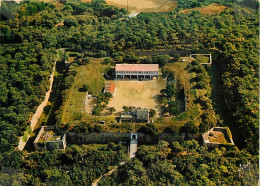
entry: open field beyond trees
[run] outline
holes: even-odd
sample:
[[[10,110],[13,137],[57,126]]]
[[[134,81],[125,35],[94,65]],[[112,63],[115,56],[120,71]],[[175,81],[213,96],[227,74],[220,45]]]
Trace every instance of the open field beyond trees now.
[[[108,5],[112,5],[120,8],[124,8],[127,9],[127,1],[128,3],[128,8],[130,12],[164,12],[173,10],[177,7],[177,3],[176,1],[164,0],[128,0],[130,1],[124,0],[106,0],[106,1]],[[91,0],[82,0],[82,2],[91,2]]]
[[[181,13],[182,13],[186,14],[191,12],[194,11],[198,11],[203,14],[213,15],[218,14],[219,14],[225,10],[226,8],[227,7],[216,3],[212,3],[214,4],[211,4],[207,6],[194,8],[192,9],[186,9],[181,11]]]

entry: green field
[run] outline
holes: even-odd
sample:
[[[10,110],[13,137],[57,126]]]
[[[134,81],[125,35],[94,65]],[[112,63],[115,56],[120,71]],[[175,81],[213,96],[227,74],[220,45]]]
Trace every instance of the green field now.
[[[107,64],[103,64],[104,60],[103,58],[96,59],[98,58],[91,58],[89,64],[83,65],[77,68],[77,73],[75,77],[74,83],[70,90],[68,92],[67,96],[67,101],[64,107],[63,112],[63,118],[62,123],[66,123],[70,121],[79,119],[83,117],[87,117],[85,111],[85,101],[87,93],[86,91],[80,91],[84,84],[88,85],[89,89],[89,94],[93,94],[91,95],[96,96],[101,92],[103,87],[104,87],[105,79],[102,74],[107,71],[111,68],[111,66]]]

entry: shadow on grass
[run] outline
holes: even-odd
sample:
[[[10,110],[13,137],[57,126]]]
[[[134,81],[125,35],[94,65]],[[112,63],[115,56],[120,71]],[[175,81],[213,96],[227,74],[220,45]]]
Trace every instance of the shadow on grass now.
[[[212,99],[213,107],[215,112],[220,115],[220,119],[223,120],[223,125],[229,127],[232,133],[234,143],[239,147],[241,147],[242,143],[240,138],[239,131],[236,125],[232,116],[232,113],[228,107],[228,103],[225,100],[223,84],[221,77],[222,73],[221,72],[220,64],[213,63],[211,68],[209,71],[209,75],[211,80],[212,88]]]

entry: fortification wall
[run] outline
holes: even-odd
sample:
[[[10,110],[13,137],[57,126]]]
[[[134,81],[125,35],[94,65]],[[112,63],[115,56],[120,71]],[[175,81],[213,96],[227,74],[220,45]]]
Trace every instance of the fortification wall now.
[[[76,144],[95,143],[100,143],[100,144],[112,142],[116,143],[123,142],[128,142],[130,139],[130,133],[92,133],[88,134],[80,133],[68,132],[67,135],[67,142],[71,144]]]
[[[145,50],[141,51],[138,50],[134,51],[125,51],[123,52],[127,54],[132,52],[133,53],[137,56],[150,56],[158,54],[166,55],[165,54],[171,55],[178,54],[182,56],[186,56],[191,54],[192,51],[190,50],[163,50],[153,51]]]
[[[130,133],[94,133],[88,134],[80,133],[68,132],[67,135],[67,142],[70,144],[85,144],[92,143],[105,144],[110,142],[119,143],[129,143],[130,139]],[[184,139],[180,136],[178,136],[168,133],[162,133],[157,136],[147,135],[142,133],[138,133],[138,138],[137,140],[139,145],[144,144],[154,144],[158,143],[158,141],[162,140],[166,141],[170,143],[174,141],[181,141]]]

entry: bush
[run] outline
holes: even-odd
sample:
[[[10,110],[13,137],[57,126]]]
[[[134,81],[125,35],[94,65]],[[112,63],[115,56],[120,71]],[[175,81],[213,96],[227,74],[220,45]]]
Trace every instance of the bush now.
[[[142,126],[138,131],[139,132],[150,135],[157,135],[158,133],[158,129],[154,124],[150,123],[149,122],[146,126]]]
[[[194,65],[196,66],[193,66],[192,70],[197,73],[201,73],[202,71],[199,65]]]
[[[207,85],[203,82],[199,81],[201,82],[197,82],[196,87],[196,88],[201,89],[206,89],[207,87]]]
[[[74,112],[72,117],[73,117],[74,120],[81,120],[82,118],[82,113],[78,112]]]
[[[100,50],[99,53],[99,57],[106,57],[107,56],[107,52],[103,50]]]
[[[175,61],[181,60],[180,59],[180,55],[178,54],[174,54],[173,56]]]
[[[199,65],[200,64],[198,60],[194,60],[190,63],[195,66],[195,65]]]
[[[176,92],[175,93],[175,88],[173,84],[168,84],[166,87],[166,92],[168,97],[170,97],[174,96]]]
[[[100,133],[103,131],[103,127],[100,125],[95,125],[93,130],[95,131],[93,132]]]
[[[92,114],[93,115],[95,115],[100,116],[102,111],[102,108],[100,104],[97,104],[94,108]]]
[[[83,92],[84,91],[88,91],[89,90],[89,86],[86,84],[85,83],[82,87]]]
[[[113,60],[109,57],[106,57],[104,61],[106,63],[111,63],[112,61]]]
[[[78,23],[76,19],[73,17],[67,17],[69,18],[65,18],[64,22],[64,26],[71,27],[72,26],[76,27]]]
[[[65,89],[69,89],[72,85],[74,82],[74,77],[71,75],[67,76],[64,80],[64,87]]]
[[[165,133],[169,133],[174,134],[176,133],[176,130],[174,126],[169,126],[165,128],[164,131]]]
[[[195,125],[194,121],[189,121],[191,122],[188,122],[183,126],[180,128],[180,132],[184,133],[188,133],[197,134],[199,130],[199,128]]]

